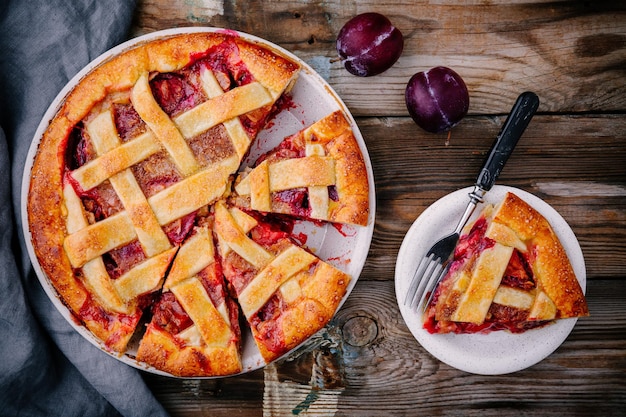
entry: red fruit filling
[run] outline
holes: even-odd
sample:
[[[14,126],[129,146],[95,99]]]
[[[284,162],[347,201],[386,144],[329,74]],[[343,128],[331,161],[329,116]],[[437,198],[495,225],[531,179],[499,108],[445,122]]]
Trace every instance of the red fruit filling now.
[[[485,321],[481,324],[458,322],[449,322],[441,323],[435,319],[435,308],[429,308],[427,317],[424,323],[424,328],[431,333],[438,333],[444,329],[457,333],[487,333],[499,330],[507,330],[513,333],[520,333],[530,329],[545,326],[548,322],[542,321],[526,321],[527,312],[509,306],[505,306],[493,303],[488,312]],[[462,267],[469,261],[477,258],[480,253],[486,249],[491,247],[496,243],[491,239],[484,236],[488,225],[486,219],[480,218],[474,224],[469,233],[461,237],[455,250],[448,275]],[[500,284],[528,291],[536,286],[527,254],[515,249],[508,264]],[[431,305],[435,305],[440,294],[442,285],[440,285],[433,298]]]

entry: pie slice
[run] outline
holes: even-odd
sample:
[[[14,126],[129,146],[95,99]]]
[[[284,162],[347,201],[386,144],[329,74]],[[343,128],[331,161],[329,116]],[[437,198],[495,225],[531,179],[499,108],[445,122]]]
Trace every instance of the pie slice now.
[[[233,299],[228,296],[219,261],[216,256],[211,225],[207,222],[201,226],[196,227],[180,248],[163,288],[163,293],[152,308],[153,317],[140,343],[136,359],[177,376],[206,376],[227,375],[241,372],[240,345],[241,335],[238,308]]]
[[[144,310],[158,299],[162,308],[173,295],[184,306],[183,298],[191,292],[202,293],[193,279],[185,290],[172,283],[162,298],[158,296],[168,270],[183,243],[198,224],[197,215],[224,194],[254,138],[272,115],[282,94],[289,89],[299,72],[299,65],[275,51],[227,33],[208,32],[178,35],[141,44],[107,60],[88,73],[68,95],[42,137],[32,169],[27,209],[33,248],[42,269],[72,313],[111,351],[124,352]],[[205,337],[203,325],[197,323],[194,331]],[[195,311],[185,310],[196,321]],[[164,366],[178,366],[165,360]],[[225,335],[227,325],[220,325]]]
[[[437,288],[425,315],[424,327],[431,333],[483,333],[500,330],[520,333],[530,329],[543,326],[557,319],[571,318],[588,315],[588,307],[583,293],[563,246],[544,217],[514,193],[507,193],[500,205],[486,207],[476,221],[467,226],[455,251],[448,273]]]
[[[284,354],[304,341],[327,324],[337,310],[350,282],[350,276],[318,258],[292,241],[289,230],[284,230],[274,222],[270,222],[258,215],[248,214],[238,208],[229,208],[224,201],[219,201],[214,205],[215,215],[215,227],[224,275],[236,293],[240,307],[250,327],[255,341],[264,360],[268,363]]]
[[[251,209],[262,212],[286,214],[304,219],[361,225],[366,225],[369,213],[367,173],[363,157],[349,124],[342,111],[336,111],[302,130],[284,139],[279,146],[260,157],[255,163],[253,168],[242,173],[236,181],[232,198],[232,204],[245,209]]]

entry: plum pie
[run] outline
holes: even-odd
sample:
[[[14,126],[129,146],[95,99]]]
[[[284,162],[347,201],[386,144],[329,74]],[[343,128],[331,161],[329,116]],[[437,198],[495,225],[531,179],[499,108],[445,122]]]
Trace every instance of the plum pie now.
[[[543,326],[555,320],[589,315],[584,294],[562,245],[548,221],[537,211],[514,193],[509,192],[497,206],[488,205],[473,223],[466,226],[454,253],[447,274],[436,289],[424,315],[424,327],[431,333],[485,333],[502,330],[517,333]]]
[[[286,139],[282,156],[269,156],[252,169],[242,165],[256,136],[280,110],[300,72],[300,65],[293,59],[272,48],[225,31],[180,34],[141,43],[106,60],[87,73],[67,95],[42,136],[33,162],[26,206],[33,251],[43,272],[77,322],[86,327],[107,350],[121,355],[127,351],[131,339],[137,343],[136,358],[140,362],[176,376],[214,376],[242,372],[241,350],[244,327],[249,327],[264,360],[273,361],[326,325],[340,304],[352,277],[321,259],[291,234],[294,219],[366,225],[369,217],[368,184],[364,160],[346,118],[338,111]]]

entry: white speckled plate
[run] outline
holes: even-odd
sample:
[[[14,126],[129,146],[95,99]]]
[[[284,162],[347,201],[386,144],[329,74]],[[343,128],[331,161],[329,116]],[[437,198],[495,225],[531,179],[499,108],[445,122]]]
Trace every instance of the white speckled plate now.
[[[404,306],[404,299],[412,274],[421,258],[434,242],[453,230],[468,202],[468,194],[474,187],[469,187],[452,193],[438,200],[423,212],[408,231],[399,251],[395,274],[395,287],[397,300],[402,315],[411,332],[420,344],[436,358],[453,367],[470,373],[490,375],[504,374],[518,371],[538,363],[556,350],[568,336],[578,319],[560,320],[543,328],[531,330],[521,334],[513,334],[502,331],[486,334],[430,334],[422,326],[421,314]],[[549,205],[535,196],[522,190],[505,186],[495,186],[485,197],[485,203],[496,203],[502,199],[507,191],[515,193],[541,213],[550,223],[565,249],[583,290],[586,286],[586,271],[582,252],[574,233],[563,218]],[[483,206],[479,206],[473,216],[477,216]]]

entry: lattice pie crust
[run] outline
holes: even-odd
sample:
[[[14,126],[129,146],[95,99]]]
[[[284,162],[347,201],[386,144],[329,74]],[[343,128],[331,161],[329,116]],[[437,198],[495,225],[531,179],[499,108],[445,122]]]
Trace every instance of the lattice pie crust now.
[[[471,333],[505,329],[514,332],[522,332],[554,320],[589,315],[584,295],[565,251],[549,223],[543,216],[514,193],[508,193],[497,207],[487,206],[474,223],[467,226],[455,253],[449,272],[437,289],[434,298],[425,315],[427,329],[433,332],[443,333],[448,332]]]
[[[253,228],[254,218],[225,204],[232,180],[256,135],[275,110],[277,101],[294,84],[300,65],[277,52],[226,33],[200,33],[176,36],[140,45],[99,65],[74,87],[44,134],[33,165],[28,202],[28,216],[34,249],[41,267],[69,309],[109,350],[124,353],[144,311],[152,305],[162,308],[148,327],[138,351],[138,359],[175,375],[191,376],[232,374],[241,371],[239,313],[223,277],[221,262],[232,251],[256,268],[259,276],[235,294],[246,319],[250,319],[279,290],[287,304],[277,337],[286,337],[283,348],[295,346],[331,319],[350,278],[292,242],[282,253],[270,253],[245,235]],[[322,149],[313,145],[310,155],[279,168],[281,172],[302,174],[299,182],[322,202],[315,205],[313,218],[334,221],[331,208],[339,203],[328,199],[328,189],[342,179],[334,172],[344,159],[326,157]],[[263,345],[257,337],[263,357],[270,361],[285,351]],[[268,198],[255,188],[252,209],[263,210],[257,203]],[[368,206],[360,217],[336,219],[362,225]],[[326,168],[322,182],[313,180],[319,168]],[[308,297],[307,292],[326,293],[332,300],[320,295]],[[321,309],[318,315],[310,315],[312,304]],[[349,126],[341,125],[341,134],[351,134]],[[191,318],[192,325],[181,324]]]

